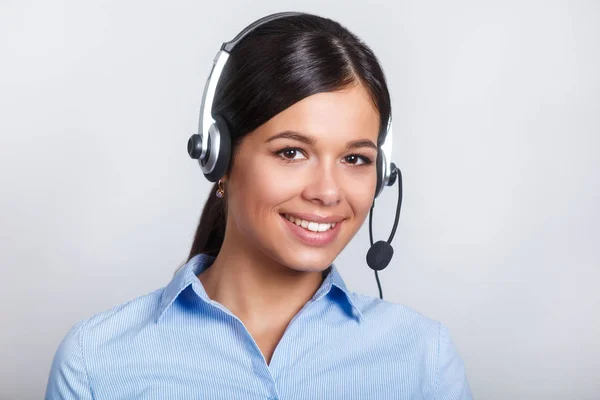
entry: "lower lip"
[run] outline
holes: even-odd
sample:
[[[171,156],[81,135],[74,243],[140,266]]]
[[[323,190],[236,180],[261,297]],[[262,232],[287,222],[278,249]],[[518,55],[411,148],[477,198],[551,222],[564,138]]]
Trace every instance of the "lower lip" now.
[[[286,225],[297,238],[304,243],[313,246],[325,246],[333,242],[339,233],[342,221],[336,223],[334,227],[322,232],[314,232],[301,227],[290,221],[281,214],[281,217]]]

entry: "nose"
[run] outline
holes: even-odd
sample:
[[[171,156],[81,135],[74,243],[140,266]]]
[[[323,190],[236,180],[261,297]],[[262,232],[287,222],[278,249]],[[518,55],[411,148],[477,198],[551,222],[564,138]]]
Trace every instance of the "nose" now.
[[[310,180],[303,192],[303,197],[307,200],[311,202],[326,206],[333,206],[339,204],[342,199],[343,193],[340,185],[339,178],[336,173],[336,168],[333,166],[322,166],[321,167],[312,171]]]

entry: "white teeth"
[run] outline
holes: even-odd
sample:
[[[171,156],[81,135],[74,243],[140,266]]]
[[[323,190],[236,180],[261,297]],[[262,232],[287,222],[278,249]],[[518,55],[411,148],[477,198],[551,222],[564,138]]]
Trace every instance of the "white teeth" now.
[[[319,223],[305,220],[291,216],[292,215],[284,214],[285,218],[291,222],[297,225],[314,232],[324,232],[335,227],[336,223]]]

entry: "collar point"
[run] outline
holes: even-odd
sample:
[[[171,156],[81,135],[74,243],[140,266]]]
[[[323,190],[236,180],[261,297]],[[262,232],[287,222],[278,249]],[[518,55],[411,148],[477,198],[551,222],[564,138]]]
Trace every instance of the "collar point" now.
[[[360,311],[356,310],[355,312],[357,321],[360,325],[361,322],[362,324],[364,320],[364,316]]]

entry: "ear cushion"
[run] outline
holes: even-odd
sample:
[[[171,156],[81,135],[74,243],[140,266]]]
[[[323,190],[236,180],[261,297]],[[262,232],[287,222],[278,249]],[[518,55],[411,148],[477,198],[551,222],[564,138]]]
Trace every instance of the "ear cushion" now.
[[[209,151],[214,151],[214,141],[219,141],[219,148],[218,153],[216,156],[216,161],[215,166],[212,171],[205,173],[205,177],[212,182],[216,182],[224,176],[228,169],[231,155],[231,140],[230,131],[224,119],[218,115],[214,117],[217,133],[216,137],[209,136]]]
[[[377,174],[377,181],[375,193],[375,198],[378,195],[383,181],[383,167],[384,157],[382,152],[380,148],[379,147],[377,154],[376,162]]]

